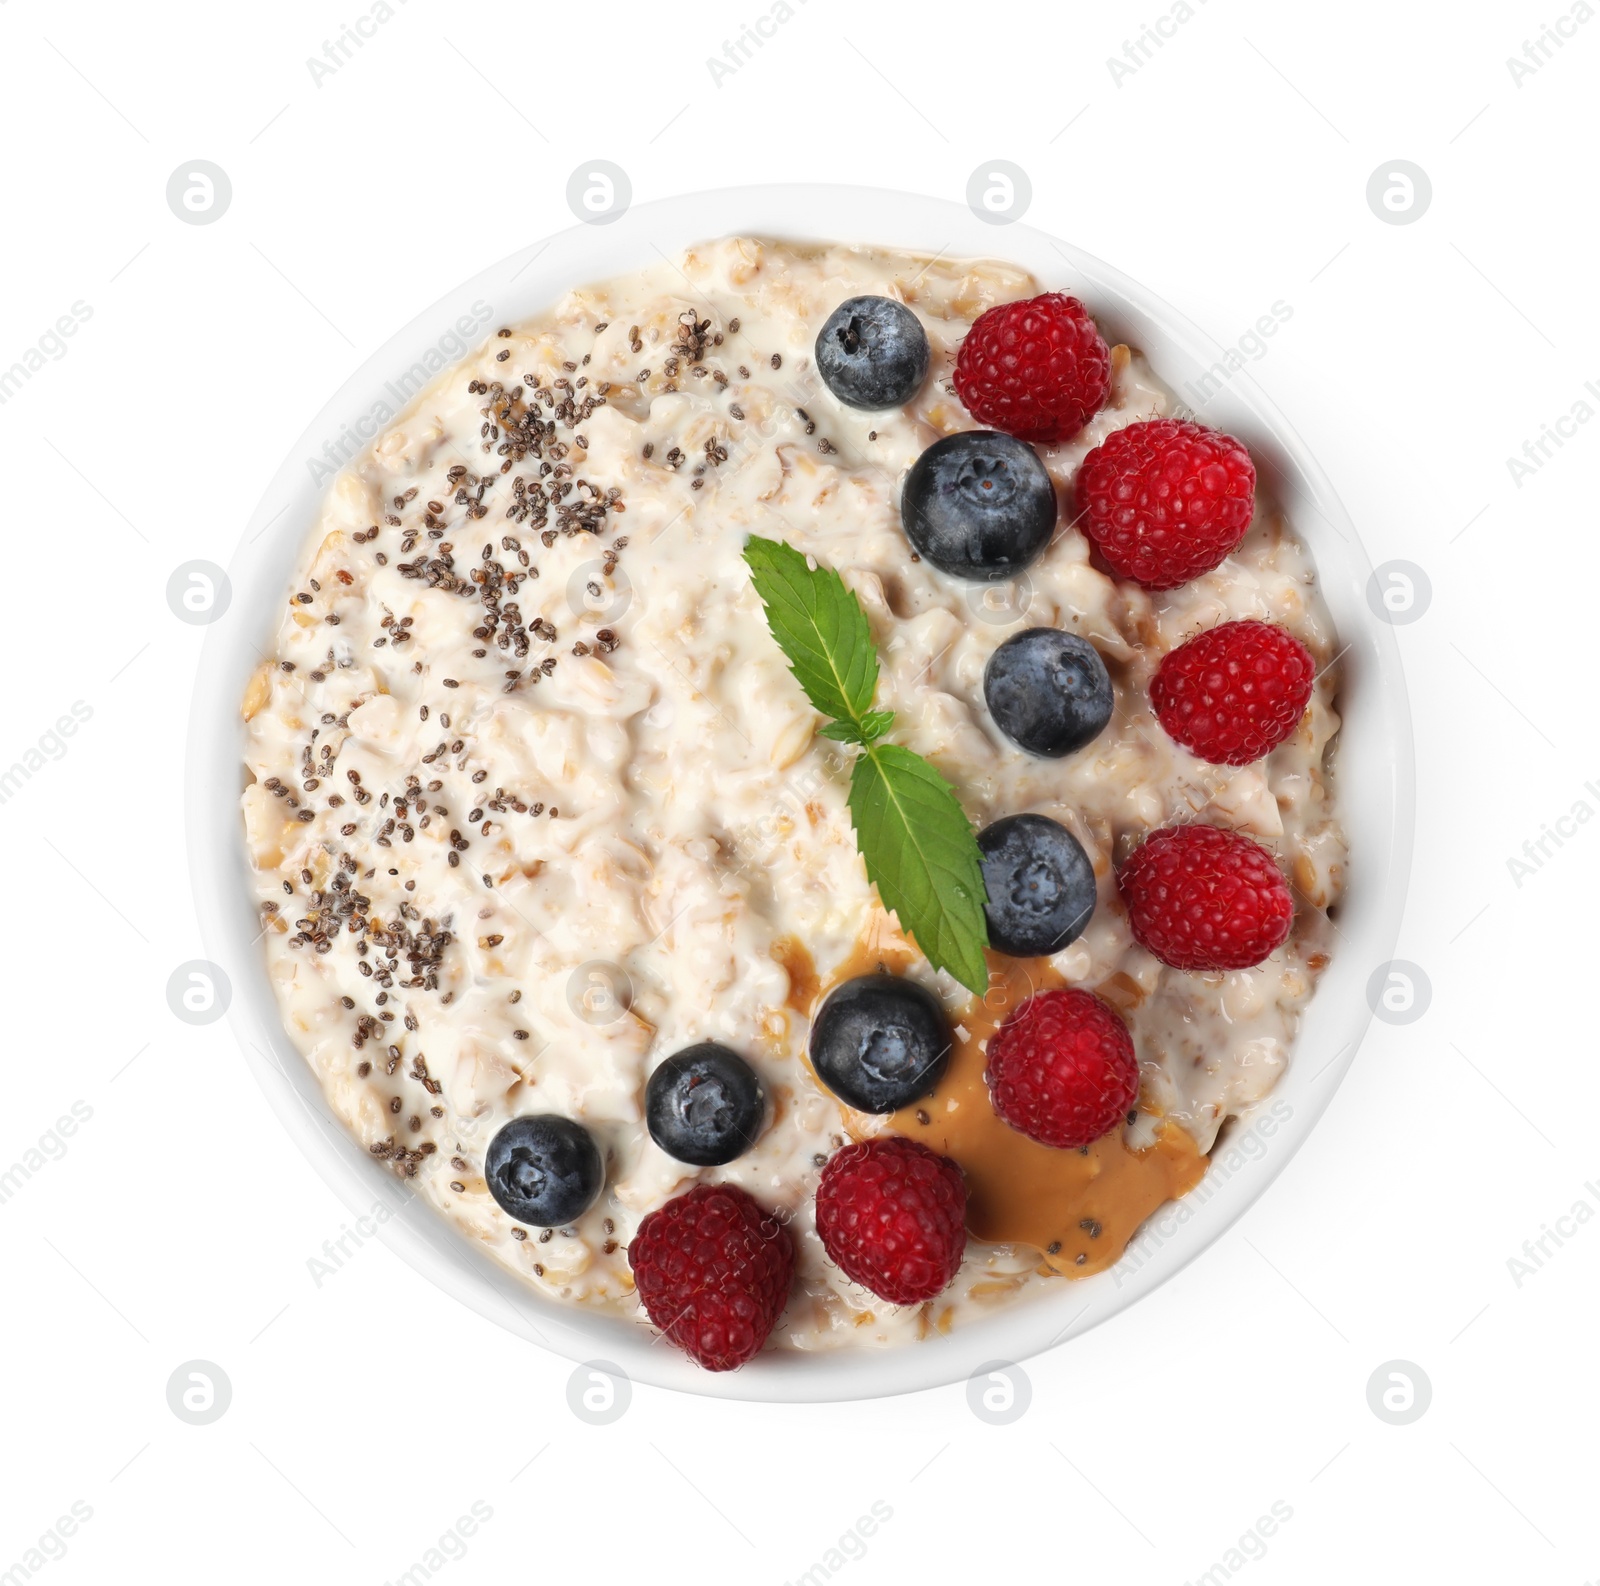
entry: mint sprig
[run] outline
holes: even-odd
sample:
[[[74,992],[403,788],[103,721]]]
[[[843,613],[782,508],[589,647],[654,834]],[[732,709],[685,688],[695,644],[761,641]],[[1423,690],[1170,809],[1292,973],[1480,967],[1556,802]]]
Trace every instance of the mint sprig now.
[[[834,569],[810,566],[805,556],[787,543],[751,536],[744,553],[773,635],[812,706],[831,720],[819,732],[828,739],[858,746],[848,798],[859,850],[882,901],[928,959],[979,996],[987,990],[985,894],[980,855],[972,827],[947,781],[928,761],[907,748],[881,741],[894,725],[893,711],[872,709],[880,669],[865,612]]]

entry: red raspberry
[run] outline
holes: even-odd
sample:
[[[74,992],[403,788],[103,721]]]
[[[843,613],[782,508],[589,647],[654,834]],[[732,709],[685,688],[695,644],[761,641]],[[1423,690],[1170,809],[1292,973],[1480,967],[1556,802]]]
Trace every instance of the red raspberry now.
[[[796,1258],[789,1230],[742,1189],[726,1184],[702,1184],[653,1211],[640,1224],[628,1252],[639,1297],[653,1324],[708,1371],[725,1371],[742,1365],[761,1349],[787,1302]]]
[[[1272,853],[1246,836],[1205,825],[1187,825],[1155,830],[1119,868],[1118,879],[1134,938],[1164,963],[1179,969],[1205,971],[1245,969],[1260,963],[1289,937],[1294,911],[1291,893]]]
[[[1228,622],[1198,635],[1164,656],[1149,688],[1155,714],[1168,735],[1205,761],[1236,766],[1249,764],[1270,752],[1294,732],[1311,697],[1316,668],[1309,650],[1283,627],[1256,620]]]
[[[954,387],[972,416],[984,425],[1037,444],[1064,441],[1074,436],[1105,401],[1110,381],[1110,352],[1084,305],[1076,299],[1056,292],[998,306],[979,315],[962,343],[953,374]]]
[[[1171,418],[1136,422],[1113,432],[1086,456],[1076,479],[1077,524],[1115,573],[1156,591],[1174,588],[1213,569],[1239,545],[1250,525],[1254,509],[1255,468],[1246,448],[1234,438],[1195,423]]]
[[[1058,989],[1035,994],[1010,1013],[988,1043],[985,1077],[995,1112],[1011,1126],[1044,1145],[1065,1149],[1085,1146],[1112,1130],[1132,1105],[1139,1090],[1139,1068],[1132,1040],[1120,1015],[1098,996],[1082,989]]]
[[[957,1163],[910,1139],[882,1136],[839,1149],[826,1163],[816,1197],[816,1225],[827,1255],[852,1279],[889,1303],[908,1305],[933,1299],[951,1283],[965,1252],[966,1186]]]

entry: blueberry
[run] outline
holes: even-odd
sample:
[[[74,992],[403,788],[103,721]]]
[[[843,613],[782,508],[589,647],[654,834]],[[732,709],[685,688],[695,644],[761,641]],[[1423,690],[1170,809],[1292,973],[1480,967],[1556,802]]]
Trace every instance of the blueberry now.
[[[715,1166],[730,1162],[747,1150],[759,1135],[766,1112],[766,1093],[758,1075],[742,1057],[718,1044],[703,1041],[683,1049],[664,1060],[651,1075],[646,1090],[646,1123],[653,1141],[673,1159],[695,1166]]]
[[[516,1118],[497,1131],[486,1154],[485,1175],[490,1193],[505,1212],[518,1221],[541,1227],[563,1226],[577,1219],[598,1197],[605,1179],[601,1155],[590,1133],[576,1121],[557,1115],[537,1115]]]
[[[1065,827],[1043,815],[1024,814],[1003,818],[984,829],[978,836],[987,901],[985,910],[991,947],[1015,957],[1039,957],[1056,953],[1078,938],[1087,926],[1096,906],[1097,888],[1093,865],[1082,847]]]
[[[864,296],[847,299],[832,313],[816,339],[815,356],[819,372],[832,393],[847,406],[868,410],[886,409],[906,404],[922,385],[929,367],[930,351],[927,336],[915,314],[903,304],[885,297]]]
[[[1000,432],[977,430],[947,435],[924,451],[907,474],[902,491],[901,516],[906,534],[919,553],[948,575],[992,582],[1019,574],[1046,546],[1056,525],[1057,499],[1051,476],[1031,446]]]
[[[1039,756],[1061,757],[1086,745],[1102,731],[1112,715],[1114,699],[1108,671],[1094,646],[1078,636],[1051,628],[1033,628],[1011,636],[993,652],[985,670],[984,695],[992,718],[1001,731],[1022,749]]]
[[[858,977],[842,984],[829,994],[812,1025],[809,1058],[821,1082],[850,1106],[862,1112],[885,1115],[933,1092],[948,1063],[952,1041],[941,1004],[930,992],[914,981],[882,973]]]

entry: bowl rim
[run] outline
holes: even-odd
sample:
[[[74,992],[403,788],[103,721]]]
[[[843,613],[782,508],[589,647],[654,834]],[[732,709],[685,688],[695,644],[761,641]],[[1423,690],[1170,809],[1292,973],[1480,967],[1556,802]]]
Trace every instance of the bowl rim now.
[[[1371,563],[1335,490],[1301,438],[1245,368],[1230,369],[1223,349],[1167,303],[1096,258],[1019,222],[998,226],[966,204],[884,189],[807,182],[715,189],[638,204],[606,224],[577,224],[510,254],[439,299],[373,352],[327,401],[287,453],[241,535],[227,569],[228,591],[205,635],[191,700],[185,773],[187,852],[204,950],[231,990],[226,1013],[249,1069],[288,1133],[356,1220],[417,1271],[486,1318],[587,1368],[700,1395],[760,1402],[828,1402],[885,1396],[983,1378],[1090,1330],[1154,1290],[1211,1245],[1271,1184],[1314,1127],[1350,1065],[1370,1021],[1368,978],[1392,957],[1404,908],[1415,823],[1414,745],[1405,682],[1394,627],[1380,616]],[[1309,545],[1344,650],[1336,765],[1341,817],[1356,861],[1335,922],[1339,943],[1303,1018],[1288,1070],[1250,1120],[1222,1138],[1199,1187],[1151,1216],[1114,1268],[1002,1308],[949,1334],[884,1348],[766,1351],[737,1373],[705,1373],[637,1322],[547,1300],[473,1247],[355,1142],[327,1107],[314,1073],[282,1031],[251,904],[238,800],[244,763],[238,701],[265,648],[295,557],[332,473],[378,432],[381,405],[400,410],[385,379],[455,337],[469,353],[500,326],[536,313],[570,287],[620,274],[694,243],[733,233],[804,242],[840,241],[1023,264],[1048,288],[1080,295],[1109,335],[1137,346],[1174,392],[1225,371],[1204,404],[1204,420],[1243,437],[1289,520]]]

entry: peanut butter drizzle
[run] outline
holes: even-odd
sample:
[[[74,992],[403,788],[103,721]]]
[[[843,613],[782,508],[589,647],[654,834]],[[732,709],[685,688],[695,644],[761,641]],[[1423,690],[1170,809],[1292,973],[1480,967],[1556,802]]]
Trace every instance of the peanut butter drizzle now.
[[[784,937],[773,944],[772,955],[788,973],[791,983],[786,1005],[802,1018],[810,1019],[825,993],[847,980],[882,970],[892,973],[902,972],[918,955],[915,950],[897,931],[886,915],[876,913],[850,955],[829,978],[825,987],[808,948],[794,937]]]
[[[994,1113],[984,1078],[985,1043],[1011,1010],[1032,993],[1064,984],[1041,960],[1021,962],[990,953],[991,989],[983,999],[973,999],[955,1022],[955,1045],[949,1067],[932,1096],[890,1116],[884,1126],[952,1158],[964,1169],[968,1187],[968,1228],[978,1241],[1029,1244],[1042,1251],[1042,1270],[1080,1278],[1113,1266],[1145,1219],[1164,1203],[1188,1192],[1202,1178],[1207,1162],[1188,1132],[1172,1122],[1162,1123],[1153,1146],[1138,1152],[1127,1146],[1121,1126],[1085,1148],[1064,1150],[1043,1146],[1010,1127]],[[886,920],[868,933],[828,985],[877,969],[902,970],[915,954]],[[823,990],[808,951],[791,938],[773,950],[791,976],[790,1007],[809,1018]],[[846,1110],[846,1129],[858,1137],[871,1132],[864,1117]]]

